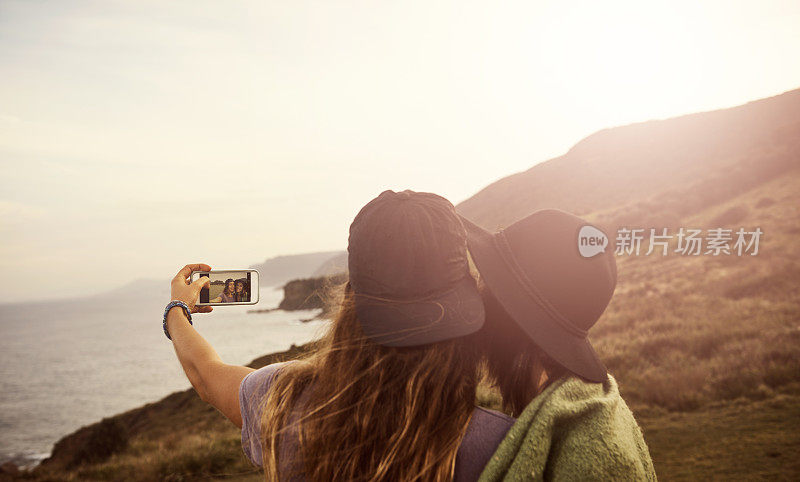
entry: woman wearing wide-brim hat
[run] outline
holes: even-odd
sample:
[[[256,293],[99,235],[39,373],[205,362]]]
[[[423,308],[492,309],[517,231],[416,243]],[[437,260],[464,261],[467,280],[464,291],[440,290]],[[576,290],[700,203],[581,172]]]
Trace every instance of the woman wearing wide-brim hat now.
[[[498,232],[491,233],[462,218],[467,233],[469,250],[480,276],[487,321],[483,329],[489,371],[502,393],[505,408],[519,418],[481,474],[481,480],[655,480],[656,476],[648,449],[632,413],[620,395],[617,384],[589,342],[588,333],[604,311],[614,291],[617,274],[613,250],[604,234],[584,221],[566,212],[550,209],[536,212]],[[582,241],[597,248],[583,251],[578,246]],[[583,232],[596,239],[579,239]]]

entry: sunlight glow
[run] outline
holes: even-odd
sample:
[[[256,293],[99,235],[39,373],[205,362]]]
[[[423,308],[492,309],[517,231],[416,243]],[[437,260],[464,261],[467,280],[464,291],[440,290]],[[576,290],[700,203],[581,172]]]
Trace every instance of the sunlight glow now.
[[[800,79],[800,1],[616,1],[402,2],[234,2],[32,2],[9,0],[0,3],[0,205],[20,214],[0,223],[0,270],[8,274],[0,290],[24,297],[18,287],[36,280],[36,271],[55,266],[97,281],[116,259],[135,263],[142,277],[170,275],[178,258],[202,258],[229,266],[246,265],[273,255],[339,249],[346,244],[348,224],[359,208],[385,188],[435,191],[458,203],[495,180],[560,155],[586,136],[603,128],[732,106],[799,87]],[[224,234],[244,227],[250,230],[233,251],[227,248]],[[186,225],[203,228],[206,236],[187,247]],[[53,292],[66,295],[90,289],[65,282]],[[238,208],[230,212],[220,209],[234,198]],[[195,201],[200,189],[205,203]]]

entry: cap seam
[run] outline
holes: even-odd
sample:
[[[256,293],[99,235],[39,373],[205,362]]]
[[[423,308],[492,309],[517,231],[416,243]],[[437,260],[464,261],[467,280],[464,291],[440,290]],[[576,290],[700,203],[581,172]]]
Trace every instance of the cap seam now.
[[[426,301],[443,296],[457,290],[465,279],[471,278],[471,274],[467,273],[466,274],[454,282],[451,286],[438,291],[415,298],[395,298],[383,297],[375,295],[371,295],[366,293],[352,293],[356,296],[381,301],[400,303],[414,303]]]

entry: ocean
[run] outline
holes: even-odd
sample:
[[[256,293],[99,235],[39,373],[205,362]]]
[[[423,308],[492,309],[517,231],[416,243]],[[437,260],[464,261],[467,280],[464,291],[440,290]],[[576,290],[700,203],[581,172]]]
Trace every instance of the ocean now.
[[[166,300],[119,304],[108,298],[0,305],[0,464],[10,460],[21,466],[32,466],[47,456],[58,439],[82,426],[159,399],[175,391],[190,387],[169,342],[162,332],[161,321]],[[194,315],[195,327],[215,348],[226,363],[245,364],[262,355],[287,349],[291,344],[302,344],[319,336],[327,323],[323,321],[300,322],[315,315],[317,311],[247,313],[247,309],[275,307],[280,302],[283,291],[264,287],[258,306],[215,307],[214,313]]]

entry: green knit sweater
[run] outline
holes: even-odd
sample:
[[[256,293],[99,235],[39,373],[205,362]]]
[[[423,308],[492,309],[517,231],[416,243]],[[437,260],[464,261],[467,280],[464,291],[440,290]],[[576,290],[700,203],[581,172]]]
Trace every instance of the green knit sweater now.
[[[616,380],[610,375],[604,383],[588,383],[576,378],[567,378],[554,382],[529,404],[512,427],[481,474],[479,481],[608,480],[655,481],[656,477],[652,461],[641,431],[625,401],[620,397]]]

